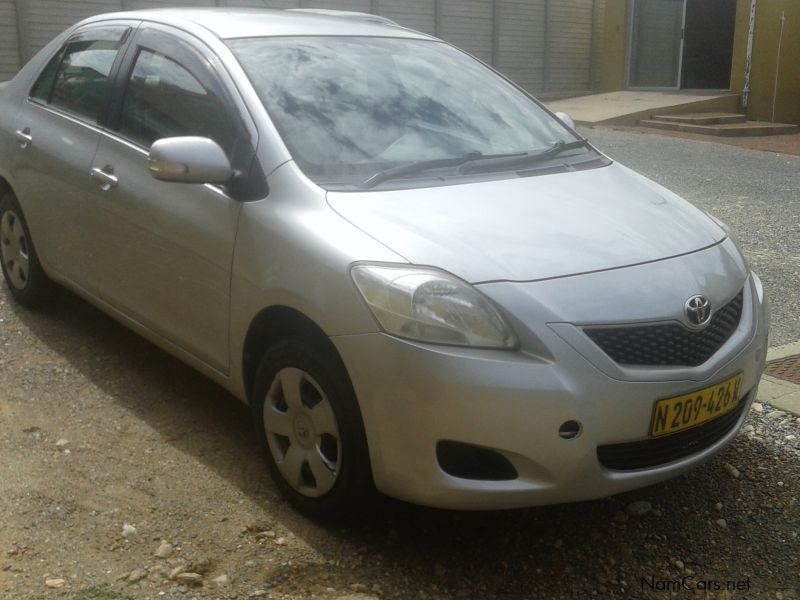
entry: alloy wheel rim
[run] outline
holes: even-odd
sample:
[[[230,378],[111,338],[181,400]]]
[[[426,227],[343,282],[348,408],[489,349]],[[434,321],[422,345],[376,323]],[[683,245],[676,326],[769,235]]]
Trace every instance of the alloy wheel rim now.
[[[313,498],[323,496],[334,487],[341,470],[341,443],[337,420],[331,404],[321,386],[306,372],[297,368],[283,368],[277,372],[268,390],[263,409],[263,421],[269,449],[282,476],[293,489],[302,495]]]
[[[6,210],[0,220],[0,258],[7,274],[9,282],[15,289],[20,290],[24,289],[28,282],[30,262],[28,241],[21,220],[13,210]]]

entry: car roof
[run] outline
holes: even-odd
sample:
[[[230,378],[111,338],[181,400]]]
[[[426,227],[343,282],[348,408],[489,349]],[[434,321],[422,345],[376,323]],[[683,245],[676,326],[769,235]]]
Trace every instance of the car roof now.
[[[376,15],[355,12],[319,9],[301,9],[279,10],[248,8],[168,8],[131,11],[101,15],[91,18],[87,22],[124,18],[158,22],[184,28],[190,25],[202,27],[221,39],[257,37],[312,35],[397,37],[406,38],[433,39],[426,35],[402,27],[390,20]]]

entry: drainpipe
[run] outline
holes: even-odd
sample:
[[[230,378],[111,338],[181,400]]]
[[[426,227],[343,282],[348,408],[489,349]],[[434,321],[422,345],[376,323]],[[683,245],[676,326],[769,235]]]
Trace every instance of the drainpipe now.
[[[782,39],[784,30],[785,18],[785,11],[782,11],[780,20],[781,24],[778,44],[776,64],[773,97],[771,122],[775,122],[776,101],[778,86],[781,53]]]
[[[542,91],[547,92],[549,87],[550,69],[551,40],[550,29],[550,0],[544,0],[544,15],[543,19],[544,27],[543,40],[544,42],[542,68]]]
[[[755,27],[757,0],[751,0],[750,15],[749,20],[748,41],[746,55],[744,85],[742,95],[742,105],[745,110],[748,106],[751,87],[752,56],[755,31]]]
[[[499,0],[492,0],[491,5],[492,11],[491,20],[492,18],[491,47],[491,66],[497,68],[499,63],[500,49],[500,4]]]

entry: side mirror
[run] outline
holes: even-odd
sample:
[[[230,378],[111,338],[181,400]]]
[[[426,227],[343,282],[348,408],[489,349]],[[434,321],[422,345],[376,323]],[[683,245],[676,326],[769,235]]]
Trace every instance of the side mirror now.
[[[191,136],[159,139],[151,146],[148,163],[150,174],[157,180],[172,182],[204,184],[208,183],[219,184],[228,182],[232,177],[233,171],[227,156],[217,143],[208,138]]]
[[[556,112],[555,115],[566,125],[571,129],[575,130],[576,126],[573,120],[567,113],[563,112]]]

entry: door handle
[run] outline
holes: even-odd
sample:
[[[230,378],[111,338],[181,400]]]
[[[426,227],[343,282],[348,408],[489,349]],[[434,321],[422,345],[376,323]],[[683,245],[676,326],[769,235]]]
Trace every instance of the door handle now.
[[[90,172],[91,177],[99,182],[100,186],[103,191],[108,191],[118,185],[118,178],[113,175],[113,167],[107,166],[102,169],[98,168],[92,168]]]
[[[15,131],[15,136],[19,145],[21,149],[26,149],[32,144],[33,138],[29,127],[24,129]]]

